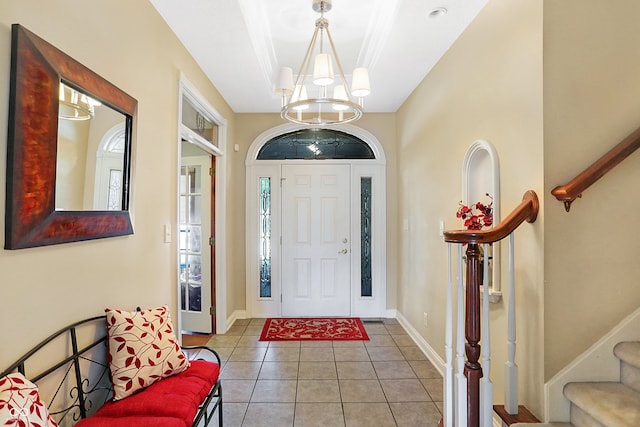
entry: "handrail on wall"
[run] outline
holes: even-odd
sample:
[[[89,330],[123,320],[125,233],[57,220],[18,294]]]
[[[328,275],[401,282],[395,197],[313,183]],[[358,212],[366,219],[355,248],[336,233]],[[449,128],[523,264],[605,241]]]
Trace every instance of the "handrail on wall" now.
[[[532,223],[536,220],[539,208],[539,201],[536,193],[532,190],[527,190],[524,195],[521,203],[502,221],[496,227],[485,230],[456,230],[444,232],[444,238],[445,242],[454,243],[493,243],[501,240],[513,232],[522,222],[526,221]]]
[[[612,149],[574,178],[568,183],[554,188],[551,193],[559,201],[564,202],[565,210],[569,213],[572,202],[577,198],[581,197],[583,192],[603,176],[640,147],[640,128],[638,128]]]

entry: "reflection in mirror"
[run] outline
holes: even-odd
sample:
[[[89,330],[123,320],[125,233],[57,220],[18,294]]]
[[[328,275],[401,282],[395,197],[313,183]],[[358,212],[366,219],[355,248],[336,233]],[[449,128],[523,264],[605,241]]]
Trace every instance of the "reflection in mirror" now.
[[[125,154],[125,132],[126,116],[95,100],[86,94],[61,83],[59,105],[55,205],[57,211],[122,210],[122,183]]]

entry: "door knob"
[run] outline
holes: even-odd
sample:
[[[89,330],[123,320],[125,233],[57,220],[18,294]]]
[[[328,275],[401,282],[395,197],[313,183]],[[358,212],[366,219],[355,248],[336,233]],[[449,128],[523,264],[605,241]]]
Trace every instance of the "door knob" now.
[[[346,254],[348,253],[348,249],[345,248],[339,251],[337,252],[340,254]]]

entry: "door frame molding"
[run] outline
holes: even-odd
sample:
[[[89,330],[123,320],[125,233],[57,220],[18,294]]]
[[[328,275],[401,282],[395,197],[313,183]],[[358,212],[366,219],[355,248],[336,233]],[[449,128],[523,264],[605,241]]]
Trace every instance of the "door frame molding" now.
[[[280,244],[272,244],[272,293],[270,298],[259,298],[259,216],[251,214],[258,211],[260,177],[270,177],[273,183],[271,198],[272,218],[280,218],[281,197],[280,192],[281,164],[351,164],[351,187],[353,194],[360,194],[360,177],[372,177],[372,253],[373,297],[360,297],[358,286],[352,286],[350,303],[352,316],[368,317],[386,317],[386,159],[382,145],[374,135],[363,129],[350,124],[330,126],[331,128],[357,137],[369,145],[374,153],[375,159],[365,160],[360,159],[312,160],[257,160],[257,155],[264,144],[277,136],[311,127],[287,123],[268,129],[255,138],[248,150],[245,161],[246,171],[246,201],[245,205],[246,255],[246,316],[251,317],[268,317],[281,316],[282,310],[281,297]],[[352,259],[351,284],[360,283],[360,245],[352,245],[351,252]],[[360,197],[351,197],[351,224],[360,224]],[[272,238],[277,242],[281,235],[280,224],[277,219],[271,222]],[[360,241],[360,227],[352,227],[352,242]]]
[[[174,230],[179,230],[179,186],[181,157],[182,153],[181,144],[183,138],[196,145],[216,158],[215,189],[215,227],[214,231],[216,252],[214,269],[215,275],[215,297],[213,294],[211,299],[216,301],[215,326],[214,333],[225,333],[228,327],[227,316],[227,274],[226,209],[226,151],[228,126],[227,121],[200,93],[181,71],[178,86],[178,119],[177,153],[176,186],[175,190],[176,200],[176,209],[174,225]],[[182,101],[183,95],[187,96],[204,110],[208,116],[218,127],[218,145],[214,146],[182,126]],[[180,311],[180,290],[179,247],[178,242],[174,240],[174,275],[176,295],[177,334],[181,335],[182,329]]]

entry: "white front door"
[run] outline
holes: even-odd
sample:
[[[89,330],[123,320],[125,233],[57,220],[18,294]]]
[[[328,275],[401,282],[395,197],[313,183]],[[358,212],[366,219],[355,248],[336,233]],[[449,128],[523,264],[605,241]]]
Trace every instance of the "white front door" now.
[[[211,235],[211,178],[209,171],[211,164],[211,156],[198,148],[204,155],[198,156],[183,156],[181,164],[180,185],[179,251],[181,300],[181,330],[202,333],[212,333],[212,317],[211,313],[212,303],[212,286],[211,247],[208,240]]]
[[[328,165],[307,164],[303,165],[282,165],[282,316],[350,316],[350,272],[351,268],[350,197],[350,165]]]

